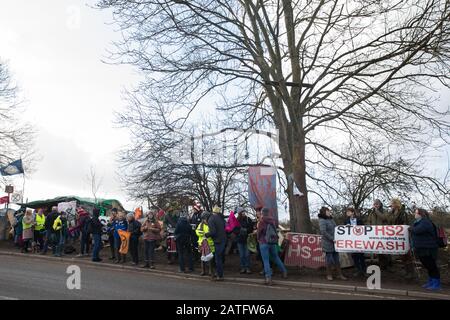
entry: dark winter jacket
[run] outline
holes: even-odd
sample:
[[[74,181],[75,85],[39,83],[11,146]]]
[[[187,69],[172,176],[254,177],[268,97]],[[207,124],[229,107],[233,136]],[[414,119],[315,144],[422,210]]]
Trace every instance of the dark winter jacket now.
[[[45,225],[45,229],[53,233],[54,233],[53,225],[55,220],[59,215],[60,214],[56,211],[52,211],[46,218]]]
[[[90,221],[90,230],[93,235],[100,235],[102,234],[102,230],[103,226],[98,217],[99,216],[95,217],[95,215]]]
[[[321,240],[322,244],[322,248],[324,252],[335,252],[334,241],[334,230],[336,226],[335,222],[333,219],[329,219],[319,218],[319,221],[320,233],[322,237]]]
[[[187,219],[187,218],[184,217],[179,219],[176,225],[176,226],[174,234],[176,241],[179,244],[183,244],[190,243],[191,241],[191,237],[193,236],[193,232],[192,227]]]
[[[410,230],[412,237],[412,241],[414,249],[431,249],[438,248],[437,241],[436,232],[434,226],[431,221],[427,218],[422,218],[417,220],[416,220]]]
[[[225,220],[223,215],[215,213],[215,214],[211,215],[211,216],[208,221],[209,232],[205,235],[207,237],[211,237],[216,244],[226,243],[227,239],[227,236],[225,230]]]
[[[131,234],[130,236],[134,238],[137,238],[142,234],[141,229],[141,224],[139,221],[135,220],[134,220],[128,223],[128,232],[132,233]]]
[[[391,211],[390,213],[392,217],[392,224],[395,225],[410,225],[407,213],[404,205],[402,205],[401,209],[396,211],[392,210]]]
[[[87,233],[87,229],[88,223],[90,219],[90,214],[85,211],[80,211],[79,214],[78,224],[77,226],[78,230],[79,230],[84,233]]]
[[[245,216],[240,219],[239,218],[237,219],[240,225],[240,226],[237,233],[237,239],[236,239],[238,243],[247,243],[247,241],[248,235],[252,233],[254,229],[254,224],[252,220],[248,217]]]
[[[202,213],[201,211],[197,211],[195,212],[194,212],[190,220],[190,224],[192,224],[196,226],[197,227],[202,221],[201,217]]]
[[[266,232],[268,224],[273,224],[271,225],[276,226],[276,224],[274,218],[266,216],[263,216],[261,220],[258,225],[257,234],[257,240],[259,244],[265,244],[267,243],[266,238]]]

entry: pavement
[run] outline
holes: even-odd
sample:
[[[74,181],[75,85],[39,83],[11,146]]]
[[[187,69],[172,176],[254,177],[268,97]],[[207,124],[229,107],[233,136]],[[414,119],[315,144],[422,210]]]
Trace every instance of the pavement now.
[[[413,286],[382,287],[382,289],[367,289],[365,282],[352,280],[328,282],[320,281],[317,277],[313,280],[304,276],[299,279],[290,275],[289,280],[284,280],[274,275],[274,286],[268,287],[263,285],[262,277],[256,274],[249,275],[227,272],[225,282],[211,284],[210,280],[195,273],[181,274],[175,271],[176,266],[156,262],[157,269],[149,270],[121,264],[110,263],[107,259],[100,263],[94,263],[88,258],[79,258],[72,256],[57,258],[50,255],[23,254],[13,250],[0,249],[0,299],[149,299],[250,299],[278,299],[287,300],[316,299],[320,300],[365,299],[437,299],[450,300],[450,296],[446,291],[437,293],[428,292],[424,290],[412,290]],[[66,286],[67,275],[66,270],[69,265],[79,265],[82,271],[82,290],[68,290]],[[161,253],[159,259],[165,259]],[[125,271],[126,277],[122,276]]]

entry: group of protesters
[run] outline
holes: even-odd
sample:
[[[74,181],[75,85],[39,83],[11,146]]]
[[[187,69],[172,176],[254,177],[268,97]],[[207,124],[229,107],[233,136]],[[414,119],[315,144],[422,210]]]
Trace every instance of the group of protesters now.
[[[414,272],[414,256],[418,258],[421,263],[428,273],[428,280],[422,287],[431,290],[437,290],[441,289],[440,273],[437,263],[438,249],[439,248],[436,227],[431,220],[428,212],[424,209],[418,208],[414,208],[414,221],[411,223],[405,207],[400,200],[395,198],[390,203],[390,210],[385,210],[382,203],[379,199],[375,200],[373,204],[373,208],[369,211],[367,224],[372,225],[410,225],[409,231],[411,236],[411,240],[412,249],[402,256],[402,261],[405,273],[404,279],[412,279]],[[333,269],[335,269],[338,277],[342,280],[348,279],[343,274],[341,270],[338,251],[336,253],[334,238],[334,230],[336,225],[331,208],[325,207],[321,207],[319,214],[319,225],[322,238],[322,248],[325,254],[327,279],[333,281]],[[364,253],[352,253],[352,257],[356,271],[355,276],[367,276],[366,271],[366,266]],[[345,225],[364,225],[364,221],[354,208],[350,207],[346,211]],[[388,272],[392,269],[392,256],[379,254],[378,257],[381,269]]]
[[[168,263],[172,265],[177,257],[180,272],[194,272],[194,260],[201,259],[201,276],[210,276],[213,281],[224,281],[224,270],[225,254],[235,242],[239,254],[241,275],[252,273],[249,245],[249,238],[256,239],[256,253],[262,267],[260,274],[265,276],[265,284],[272,285],[272,265],[275,264],[281,272],[283,278],[287,278],[287,271],[281,259],[277,225],[268,208],[256,207],[256,222],[251,219],[244,208],[236,208],[237,218],[232,211],[226,223],[222,208],[215,206],[211,212],[205,211],[197,201],[191,213],[171,207],[164,210],[155,208],[146,213],[143,220],[136,219],[134,214],[112,209],[109,221],[105,227],[100,220],[100,210],[94,207],[92,216],[81,207],[77,208],[76,226],[69,228],[65,211],[59,212],[55,206],[46,216],[43,210],[25,210],[16,224],[16,241],[21,241],[22,252],[26,253],[31,249],[46,255],[50,245],[54,256],[61,257],[67,238],[75,238],[80,240],[80,256],[89,256],[90,247],[93,241],[92,261],[101,262],[100,251],[103,245],[102,236],[106,231],[111,254],[109,258],[116,263],[125,263],[129,252],[132,265],[139,266],[139,239],[143,237],[144,247],[144,268],[155,269],[155,250],[166,249]],[[436,239],[436,230],[426,210],[415,209],[415,219],[409,229],[412,237],[412,250],[401,256],[406,278],[412,278],[414,271],[414,254],[428,271],[429,279],[423,287],[432,290],[441,289],[440,274],[437,264],[438,245]],[[398,199],[392,199],[389,210],[385,210],[380,200],[375,200],[365,222],[353,207],[346,208],[346,225],[411,225],[404,206]],[[331,209],[323,206],[319,212],[319,227],[322,238],[322,249],[325,254],[327,280],[333,281],[333,268],[338,279],[347,280],[342,272],[338,253],[335,248],[334,233],[336,223]],[[354,277],[367,277],[365,257],[364,253],[351,253],[356,271]],[[390,271],[392,263],[391,255],[378,255],[381,270]],[[121,232],[128,232],[127,251],[123,251]]]
[[[51,247],[54,256],[61,257],[68,240],[80,239],[80,252],[78,257],[90,256],[90,247],[93,242],[92,261],[101,262],[100,251],[103,246],[102,235],[106,232],[111,254],[109,259],[117,263],[125,263],[129,252],[132,265],[139,266],[139,239],[143,237],[144,247],[144,268],[155,269],[155,250],[165,247],[169,264],[174,263],[174,259],[178,257],[179,272],[194,272],[194,259],[201,258],[201,276],[210,276],[213,281],[224,281],[225,252],[235,243],[240,255],[240,274],[252,274],[248,237],[256,238],[257,256],[262,266],[260,274],[265,276],[265,284],[272,285],[272,272],[271,264],[275,264],[281,272],[283,278],[287,278],[287,271],[279,255],[278,236],[276,222],[267,208],[256,207],[256,223],[251,219],[244,208],[236,208],[237,217],[231,212],[232,219],[226,220],[221,207],[215,206],[211,212],[205,211],[197,202],[191,214],[171,207],[165,210],[150,210],[141,221],[136,220],[133,213],[126,213],[113,208],[106,226],[100,221],[100,210],[94,207],[92,216],[81,207],[77,208],[76,221],[75,226],[69,227],[66,213],[53,207],[50,213],[44,214],[44,209],[32,210],[28,209],[16,216],[15,239],[20,246],[23,253],[34,252],[45,255]],[[127,253],[123,252],[121,232],[128,232]]]

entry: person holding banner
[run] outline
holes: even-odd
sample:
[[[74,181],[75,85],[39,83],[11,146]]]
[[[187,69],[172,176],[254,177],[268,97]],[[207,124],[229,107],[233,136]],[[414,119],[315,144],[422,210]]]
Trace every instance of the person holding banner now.
[[[369,212],[368,217],[368,221],[369,225],[391,225],[392,219],[388,212],[383,208],[383,204],[380,199],[376,199],[373,204],[373,208]],[[378,254],[377,256],[379,265],[382,270],[386,271],[391,272],[392,262],[392,255],[386,255]]]
[[[438,245],[435,227],[429,218],[427,211],[423,209],[415,209],[415,220],[413,225],[410,229],[412,237],[413,251],[414,249],[415,254],[419,259],[423,266],[427,269],[429,277],[427,283],[422,287],[429,290],[441,290],[440,276],[440,272],[436,262],[438,254]]]
[[[339,253],[335,251],[334,240],[334,232],[336,224],[332,216],[331,208],[323,207],[320,210],[318,217],[319,217],[319,221],[320,233],[322,237],[321,241],[322,243],[322,249],[325,253],[326,259],[326,264],[327,280],[332,281],[333,279],[333,267],[335,267],[339,278],[342,280],[348,280],[343,274],[340,266]]]
[[[400,199],[395,198],[391,200],[390,220],[392,225],[410,225],[410,220],[407,213],[405,205],[401,203]],[[409,252],[402,256],[402,261],[404,269],[404,277],[406,280],[410,280],[414,278],[414,263],[412,254],[410,249]]]
[[[353,253],[351,254],[354,264],[355,268],[356,266],[357,272],[353,275],[356,277],[363,277],[367,275],[366,270],[365,256],[364,253]],[[348,208],[346,212],[347,218],[345,224],[354,226],[359,225],[364,225],[364,224],[361,218],[356,216],[356,212],[354,208]]]

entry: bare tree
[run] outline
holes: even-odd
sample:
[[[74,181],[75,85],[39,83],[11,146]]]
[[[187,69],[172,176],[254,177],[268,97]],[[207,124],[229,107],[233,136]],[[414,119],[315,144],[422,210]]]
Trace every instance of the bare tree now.
[[[198,199],[207,211],[212,211],[214,205],[219,204],[223,209],[242,205],[242,194],[246,187],[245,183],[246,165],[241,163],[224,164],[216,162],[219,157],[226,158],[226,154],[222,154],[222,145],[205,144],[194,148],[194,140],[183,141],[181,136],[173,131],[173,126],[169,125],[164,110],[154,106],[144,106],[138,103],[133,103],[133,96],[130,96],[130,103],[126,112],[117,114],[117,124],[130,130],[133,142],[120,153],[119,160],[121,166],[119,175],[123,185],[130,197],[137,200],[147,200],[150,206],[164,207],[169,203],[175,201],[191,205],[193,199]],[[197,129],[209,130],[210,126],[197,125]]]
[[[0,165],[4,165],[9,162],[22,158],[26,172],[32,171],[33,163],[37,160],[34,148],[34,131],[31,126],[27,126],[27,124],[20,120],[20,114],[23,110],[22,102],[17,98],[18,88],[13,81],[8,67],[4,62],[0,61],[0,139],[1,143],[0,148]]]
[[[100,189],[101,189],[103,181],[103,177],[98,177],[95,169],[94,166],[90,166],[90,170],[88,175],[87,175],[86,179],[89,185],[92,195],[94,199],[95,203],[97,203],[98,195]]]
[[[336,159],[326,159],[320,165],[322,169],[321,176],[315,178],[315,186],[309,190],[319,195],[325,203],[330,206],[337,204],[346,206],[350,205],[361,212],[368,200],[374,200],[373,196],[382,199],[388,199],[402,195],[403,200],[408,198],[417,202],[421,200],[428,205],[426,199],[431,200],[433,193],[442,194],[447,190],[446,182],[427,175],[425,156],[414,150],[408,150],[401,146],[391,147],[392,151],[382,148],[379,145],[367,142],[363,149],[352,145],[342,154],[358,160],[362,164],[341,162]]]
[[[225,1],[193,0],[102,0],[97,4],[101,8],[111,8],[124,37],[122,42],[117,43],[117,62],[133,64],[141,69],[145,77],[135,94],[139,103],[164,105],[171,117],[178,118],[170,123],[178,129],[183,127],[196,107],[210,97],[220,94],[224,101],[218,102],[222,109],[229,112],[230,121],[253,127],[264,121],[272,123],[279,131],[280,139],[279,145],[285,176],[294,176],[287,188],[289,197],[291,226],[293,231],[311,232],[308,198],[307,176],[318,160],[309,156],[314,153],[324,157],[335,157],[350,163],[359,163],[357,159],[342,155],[338,149],[340,142],[350,138],[361,141],[372,134],[384,139],[384,145],[392,141],[421,145],[437,138],[447,140],[449,131],[448,110],[438,106],[434,91],[449,87],[450,8],[447,0],[411,0],[401,1],[379,0],[229,0]],[[304,197],[293,197],[294,181]]]

